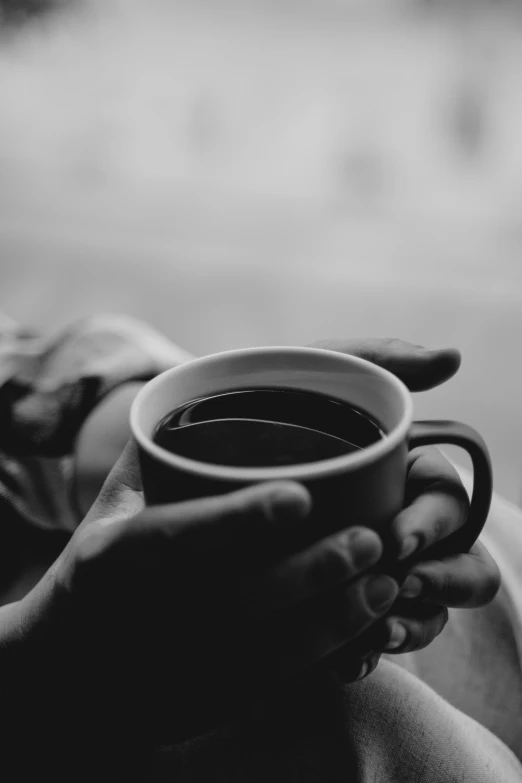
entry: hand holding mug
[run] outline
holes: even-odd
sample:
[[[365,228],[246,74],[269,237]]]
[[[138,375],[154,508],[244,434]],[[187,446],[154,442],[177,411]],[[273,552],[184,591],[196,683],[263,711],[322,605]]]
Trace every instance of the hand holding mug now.
[[[448,535],[460,529],[466,520],[469,506],[466,493],[453,469],[437,450],[424,448],[409,452],[406,490],[407,511],[399,514],[396,522],[390,524],[389,532],[397,541],[397,552],[403,545],[419,542],[418,553],[423,561],[424,582],[421,595],[398,603],[394,606],[395,620],[403,619],[399,625],[393,623],[393,617],[388,618],[386,625],[381,624],[379,632],[360,636],[361,650],[366,642],[365,651],[384,648],[392,640],[397,650],[417,649],[430,643],[442,628],[447,618],[447,606],[466,603],[476,605],[491,598],[498,588],[498,572],[494,563],[479,543],[469,554],[425,561],[427,556],[423,552],[429,543],[444,542]],[[397,376],[413,391],[423,391],[444,382],[456,372],[460,363],[460,354],[454,349],[430,350],[398,340],[368,338],[355,340],[321,341],[316,347],[356,356],[379,365]],[[441,514],[447,521],[440,525]],[[411,589],[412,579],[405,585]]]
[[[169,372],[149,384],[136,401],[133,410],[133,431],[140,445],[141,466],[149,501],[217,493],[263,479],[291,478],[303,482],[312,493],[313,507],[311,537],[324,535],[344,517],[347,525],[358,523],[376,528],[386,541],[388,567],[401,549],[417,545],[417,557],[443,566],[435,570],[441,580],[448,557],[467,551],[477,538],[487,516],[492,491],[491,469],[486,447],[476,431],[454,422],[422,422],[411,424],[412,403],[404,385],[389,373],[393,373],[415,391],[430,388],[454,375],[460,363],[460,355],[455,350],[431,351],[396,340],[351,340],[319,343],[319,349],[258,349],[230,352],[199,360]],[[388,437],[357,454],[307,465],[271,470],[247,470],[240,468],[222,468],[181,458],[151,444],[154,425],[173,406],[200,395],[220,393],[231,388],[266,386],[304,389],[328,394],[369,411],[383,425]],[[471,507],[456,475],[436,476],[426,455],[419,461],[414,445],[435,442],[457,443],[468,450],[473,460],[475,478]],[[438,605],[432,592],[432,602],[436,608],[415,602],[421,621],[410,616],[403,625],[407,637],[397,649],[415,648],[428,643],[443,628],[447,607]],[[486,580],[488,589],[478,590],[481,595],[492,595],[498,582],[494,564],[483,556],[471,588],[476,587],[478,575]],[[411,557],[395,571],[401,581],[416,560]],[[389,623],[387,635],[375,637],[384,648],[393,630]],[[453,470],[442,457],[435,458],[444,473]],[[408,510],[398,517],[403,507],[405,485]],[[368,364],[368,359],[384,368],[384,372]],[[445,596],[445,601],[462,600],[462,589],[460,598]],[[413,505],[411,487],[417,488]],[[413,455],[417,467],[410,471]],[[446,516],[446,523],[441,525],[441,514]],[[453,583],[459,585],[460,571]],[[403,611],[411,610],[411,600]],[[414,481],[417,473],[423,481]],[[412,449],[408,458],[407,445]]]
[[[415,448],[409,455],[404,508],[392,522],[391,531],[400,550],[407,553],[417,552],[418,562],[408,571],[398,599],[386,617],[358,639],[359,658],[353,656],[354,647],[337,655],[338,666],[347,680],[367,676],[375,668],[382,652],[401,653],[421,649],[429,645],[443,629],[448,619],[448,608],[475,608],[490,603],[500,587],[500,575],[497,565],[483,544],[477,540],[468,552],[454,552],[438,559],[429,557],[429,548],[463,527],[469,512],[469,499],[457,472],[436,448]],[[431,350],[395,339],[364,338],[348,340],[325,340],[313,345],[353,355],[373,362],[393,373],[405,383],[411,391],[425,391],[443,383],[456,373],[460,365],[460,353],[454,349],[439,349]]]
[[[110,475],[96,503],[56,563],[19,606],[21,639],[18,662],[28,661],[22,682],[13,680],[17,703],[26,704],[29,698],[40,739],[53,746],[45,727],[73,752],[79,752],[94,730],[99,749],[118,744],[173,742],[207,729],[239,710],[276,683],[289,680],[348,643],[382,616],[397,597],[398,585],[390,577],[368,573],[382,556],[382,543],[376,532],[356,527],[333,534],[309,546],[302,534],[311,503],[307,489],[290,481],[259,484],[227,495],[144,508],[135,446],[131,443]]]
[[[16,606],[20,679],[13,678],[13,704],[32,700],[40,738],[52,742],[43,729],[52,714],[61,730],[60,744],[69,736],[71,753],[89,739],[90,716],[96,713],[96,740],[110,744],[177,739],[207,727],[254,696],[253,682],[260,688],[291,678],[338,651],[363,651],[367,632],[394,607],[386,622],[397,618],[408,628],[408,640],[399,650],[422,646],[435,636],[447,605],[480,605],[491,599],[499,585],[496,567],[479,543],[468,554],[457,549],[436,560],[427,556],[435,542],[445,540],[464,525],[468,510],[462,487],[445,460],[424,449],[407,454],[401,439],[395,443],[404,459],[406,507],[385,482],[388,507],[377,521],[389,523],[385,538],[395,539],[395,551],[412,536],[418,541],[418,562],[411,561],[410,576],[422,577],[422,594],[397,601],[398,585],[392,578],[378,574],[383,548],[381,536],[360,524],[364,514],[349,516],[341,503],[337,517],[312,516],[314,481],[307,487],[275,474],[271,483],[245,481],[243,490],[217,476],[218,496],[145,508],[135,447],[131,445],[111,474],[99,498],[60,558],[36,588]],[[412,346],[388,341],[365,342],[351,350],[372,352],[369,358],[395,372],[414,389],[425,388],[452,374],[456,355],[412,356]],[[358,465],[363,488],[373,486],[367,475],[372,462]],[[184,488],[175,482],[169,489],[175,492],[194,488],[195,473]],[[476,525],[477,534],[488,510],[483,503]],[[382,452],[373,451],[384,478]],[[400,459],[391,472],[401,479]],[[365,512],[362,498],[354,507]],[[337,500],[343,488],[335,481]],[[447,524],[439,524],[443,507]],[[390,498],[396,513],[390,516]]]

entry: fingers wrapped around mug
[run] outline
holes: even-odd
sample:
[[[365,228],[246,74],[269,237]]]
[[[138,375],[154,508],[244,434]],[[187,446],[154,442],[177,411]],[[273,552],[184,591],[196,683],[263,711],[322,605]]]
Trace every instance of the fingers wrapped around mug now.
[[[382,553],[382,543],[376,533],[368,529],[355,527],[326,539],[278,564],[252,580],[253,591],[244,595],[250,618],[255,618],[253,640],[258,657],[261,649],[264,663],[277,676],[284,677],[294,674],[327,657],[360,635],[388,611],[397,598],[399,587],[391,577],[369,571],[378,561]]]
[[[469,500],[465,489],[455,468],[435,446],[413,449],[410,454],[406,484],[405,507],[393,521],[390,533],[398,549],[398,560],[415,558],[441,543],[464,525],[469,509]]]
[[[393,608],[393,614],[386,618],[388,641],[384,649],[389,652],[403,652],[421,649],[431,643],[443,629],[448,619],[448,608],[477,608],[485,605],[493,600],[500,587],[500,573],[497,565],[482,542],[478,541],[469,552],[440,560],[421,563],[414,568],[403,583],[398,600]]]
[[[388,641],[384,647],[383,652],[394,653],[412,652],[427,647],[443,630],[448,620],[448,608],[428,603],[410,607],[411,616],[407,615],[407,610],[395,606],[393,615],[386,618],[386,624],[388,635]],[[395,614],[396,609],[401,614]]]
[[[501,575],[496,563],[483,543],[479,539],[469,552],[438,560],[423,562],[414,567],[402,585],[401,598],[434,603],[448,607],[463,608],[477,608],[487,604],[493,600],[499,589],[501,581]]]
[[[393,521],[391,531],[399,551],[399,560],[404,563],[400,579],[401,587],[399,598],[385,622],[387,640],[381,649],[396,653],[418,650],[427,646],[441,633],[448,619],[448,607],[470,608],[485,605],[493,599],[500,586],[500,575],[495,562],[481,542],[477,542],[468,553],[452,552],[444,555],[441,547],[466,522],[469,506],[467,494],[454,467],[436,448],[414,449],[410,454],[406,488],[405,507]]]
[[[315,342],[312,346],[360,357],[382,367],[400,378],[410,390],[415,392],[427,390],[440,385],[454,376],[460,367],[461,359],[460,352],[454,348],[431,349],[394,338],[350,338],[346,339],[328,339]]]

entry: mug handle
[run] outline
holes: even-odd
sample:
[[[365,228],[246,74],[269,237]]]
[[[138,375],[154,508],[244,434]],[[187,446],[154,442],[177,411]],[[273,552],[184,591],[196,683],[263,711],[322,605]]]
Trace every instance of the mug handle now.
[[[473,428],[461,422],[442,420],[412,422],[408,445],[409,450],[420,446],[438,444],[456,445],[467,451],[472,461],[473,471],[473,488],[469,511],[465,524],[457,531],[438,544],[430,548],[430,558],[432,552],[443,554],[468,551],[478,538],[487,520],[492,498],[493,486],[492,464],[488,449],[481,435]]]
[[[465,524],[457,531],[418,555],[414,555],[398,563],[395,556],[385,557],[383,572],[388,574],[402,584],[412,566],[417,562],[428,559],[436,559],[459,552],[468,552],[479,536],[487,519],[492,499],[493,481],[491,459],[486,445],[480,434],[473,428],[460,422],[444,420],[413,421],[408,441],[409,450],[420,446],[440,444],[456,445],[467,451],[471,458],[473,467],[473,488],[468,515]],[[324,666],[328,665],[340,674],[345,673],[346,661],[350,664],[350,657],[346,658],[346,651],[353,653],[354,647],[353,643],[325,659]],[[377,623],[373,632],[376,636],[372,637],[372,629],[363,634],[365,648],[379,649],[385,641],[381,636],[383,627],[381,623]]]

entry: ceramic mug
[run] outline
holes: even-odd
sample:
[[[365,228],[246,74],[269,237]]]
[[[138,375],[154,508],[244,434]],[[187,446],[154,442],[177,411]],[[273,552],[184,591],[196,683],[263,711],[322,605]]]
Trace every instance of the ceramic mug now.
[[[415,447],[430,444],[452,444],[464,448],[471,456],[474,478],[470,509],[465,525],[439,545],[437,556],[445,552],[467,551],[480,534],[488,515],[492,494],[492,470],[488,450],[481,436],[469,426],[455,421],[413,421],[413,400],[406,386],[390,372],[365,360],[337,352],[314,348],[268,347],[235,350],[199,358],[168,370],[147,383],[136,397],[131,410],[131,429],[138,446],[143,486],[146,504],[169,503],[230,492],[253,483],[287,479],[298,481],[307,487],[312,496],[312,512],[307,522],[311,542],[350,525],[362,525],[375,529],[386,543],[389,523],[403,507],[407,468],[408,451]],[[216,465],[189,459],[163,449],[152,441],[157,427],[170,411],[194,399],[234,390],[263,387],[317,392],[345,402],[366,412],[382,426],[385,437],[367,448],[341,456],[312,463],[280,467],[247,468]]]

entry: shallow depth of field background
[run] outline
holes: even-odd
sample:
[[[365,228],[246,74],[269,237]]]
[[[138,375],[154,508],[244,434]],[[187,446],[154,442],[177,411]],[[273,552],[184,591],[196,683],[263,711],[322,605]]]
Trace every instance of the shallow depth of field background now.
[[[519,504],[522,498],[522,3],[419,0],[108,0],[62,1],[64,9],[14,26],[0,25],[0,307],[15,318],[51,331],[92,311],[122,311],[146,319],[196,354],[262,344],[303,344],[327,336],[383,335],[430,345],[456,345],[465,357],[459,376],[442,389],[415,398],[418,417],[460,418],[481,430],[493,454],[497,489]]]

